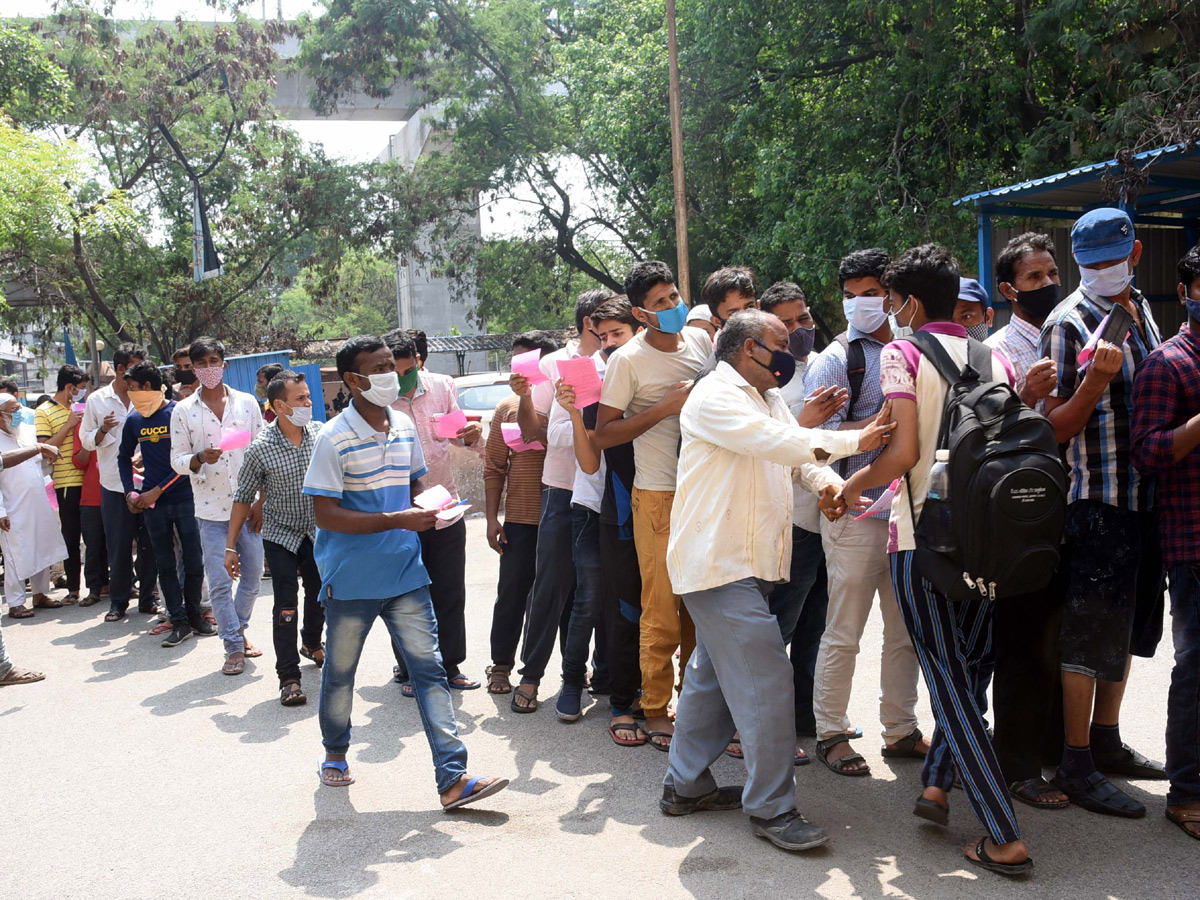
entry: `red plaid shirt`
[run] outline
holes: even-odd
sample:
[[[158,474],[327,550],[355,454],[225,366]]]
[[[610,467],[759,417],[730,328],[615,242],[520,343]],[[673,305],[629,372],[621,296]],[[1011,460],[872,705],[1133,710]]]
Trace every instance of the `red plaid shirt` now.
[[[1182,461],[1176,463],[1173,456],[1174,431],[1200,412],[1200,338],[1185,321],[1179,333],[1148,355],[1138,370],[1134,384],[1132,426],[1132,461],[1142,473],[1157,476],[1155,501],[1164,560],[1167,567],[1200,563],[1200,448],[1193,449]]]

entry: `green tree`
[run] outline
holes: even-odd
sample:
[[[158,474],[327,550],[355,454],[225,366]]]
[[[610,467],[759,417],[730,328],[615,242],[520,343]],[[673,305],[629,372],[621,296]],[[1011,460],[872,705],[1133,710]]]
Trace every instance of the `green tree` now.
[[[274,311],[273,323],[277,327],[295,332],[301,340],[323,340],[347,337],[358,334],[381,334],[397,326],[395,265],[393,261],[373,255],[367,251],[355,250],[347,253],[338,267],[336,280],[332,287],[315,290],[315,282],[322,276],[318,271],[306,269],[280,296]]]

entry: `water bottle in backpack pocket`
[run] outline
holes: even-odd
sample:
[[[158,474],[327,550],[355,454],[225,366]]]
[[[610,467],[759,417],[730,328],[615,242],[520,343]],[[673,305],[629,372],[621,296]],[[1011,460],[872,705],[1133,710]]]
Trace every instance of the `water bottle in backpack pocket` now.
[[[935,460],[930,472],[928,491],[922,513],[919,520],[920,527],[919,542],[940,553],[954,553],[957,548],[953,527],[951,504],[951,490],[949,468],[949,450],[940,449],[935,452]]]

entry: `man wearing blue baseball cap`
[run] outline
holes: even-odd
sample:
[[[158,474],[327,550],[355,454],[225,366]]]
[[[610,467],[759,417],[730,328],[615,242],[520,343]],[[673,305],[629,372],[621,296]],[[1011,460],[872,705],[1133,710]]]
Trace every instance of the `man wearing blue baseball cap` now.
[[[1114,785],[1103,773],[1162,779],[1165,770],[1121,741],[1118,719],[1131,656],[1152,657],[1161,636],[1163,613],[1163,567],[1152,514],[1150,484],[1132,464],[1130,438],[1134,372],[1162,339],[1145,298],[1131,283],[1142,250],[1129,216],[1118,208],[1100,208],[1084,214],[1071,229],[1072,251],[1081,272],[1081,286],[1052,312],[1042,327],[1040,349],[1057,366],[1057,382],[1046,401],[1046,412],[1061,443],[1066,444],[1070,484],[1064,563],[1068,584],[1060,637],[1066,742],[1055,784],[1075,803],[1092,811],[1129,818],[1145,816],[1145,806]],[[1125,337],[1092,342],[1118,305],[1133,318]],[[1092,355],[1079,360],[1086,347]]]
[[[969,337],[981,342],[988,338],[993,323],[994,313],[989,296],[978,280],[960,276],[958,298],[952,318],[953,322],[964,327]]]

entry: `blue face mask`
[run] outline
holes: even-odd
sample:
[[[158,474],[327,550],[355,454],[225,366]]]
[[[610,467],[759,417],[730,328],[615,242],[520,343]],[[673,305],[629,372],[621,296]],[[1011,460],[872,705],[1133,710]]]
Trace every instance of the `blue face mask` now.
[[[659,312],[655,314],[657,321],[657,330],[666,333],[676,334],[682,332],[689,311],[686,305],[681,301],[671,309]]]
[[[1190,318],[1200,321],[1200,301],[1188,298],[1185,303],[1187,312]]]

